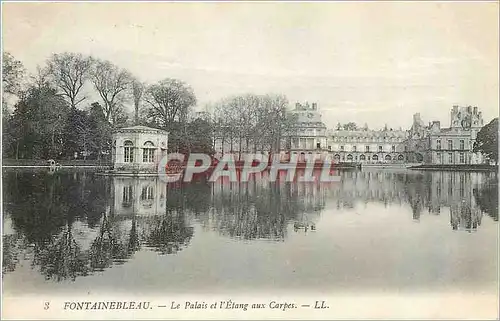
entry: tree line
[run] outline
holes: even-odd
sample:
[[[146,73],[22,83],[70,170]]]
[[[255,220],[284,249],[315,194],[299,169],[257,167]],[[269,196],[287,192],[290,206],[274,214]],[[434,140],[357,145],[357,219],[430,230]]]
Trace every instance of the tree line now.
[[[115,128],[133,125],[142,125],[165,129],[170,132],[169,147],[171,151],[187,153],[192,152],[213,153],[217,138],[222,144],[224,153],[231,151],[236,143],[250,151],[263,150],[271,152],[279,150],[290,126],[292,120],[287,111],[288,102],[285,96],[272,94],[264,95],[245,94],[222,99],[209,106],[213,110],[208,117],[192,117],[197,101],[193,88],[181,80],[168,78],[149,84],[142,82],[128,71],[106,60],[71,52],[53,54],[43,64],[38,66],[34,74],[28,74],[21,61],[17,60],[9,52],[4,52],[2,69],[3,75],[3,97],[14,97],[17,102],[9,108],[6,99],[2,101],[3,119],[3,158],[28,159],[71,159],[75,156],[98,159],[109,154],[111,147],[111,134]],[[134,108],[134,116],[130,118],[126,108],[131,104]],[[98,101],[92,101],[89,97],[99,97]]]

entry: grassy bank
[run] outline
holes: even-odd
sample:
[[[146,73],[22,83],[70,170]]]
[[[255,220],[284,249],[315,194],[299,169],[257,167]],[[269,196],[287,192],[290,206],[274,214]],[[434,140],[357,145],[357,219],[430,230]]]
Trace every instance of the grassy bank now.
[[[2,166],[29,166],[44,167],[49,166],[49,160],[31,159],[2,159]],[[106,160],[55,160],[57,165],[66,166],[83,167],[88,166],[111,166],[110,162]]]

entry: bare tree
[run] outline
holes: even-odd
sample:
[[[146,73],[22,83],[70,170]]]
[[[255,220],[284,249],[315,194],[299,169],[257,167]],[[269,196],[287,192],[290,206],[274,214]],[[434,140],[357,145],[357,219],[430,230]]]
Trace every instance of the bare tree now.
[[[50,74],[47,68],[43,68],[39,66],[37,66],[36,71],[36,73],[30,76],[30,81],[34,87],[40,89],[50,85]]]
[[[71,107],[74,108],[86,98],[84,97],[79,97],[82,89],[89,75],[92,64],[92,59],[79,54],[66,52],[61,54],[53,54],[47,62],[47,70],[50,74],[53,82],[60,92],[67,100]]]
[[[180,80],[167,78],[155,84],[149,86],[145,91],[144,100],[148,105],[149,109],[149,116],[164,126],[170,126],[175,120],[181,123],[185,122],[190,108],[196,104],[196,98],[193,89],[188,85]]]
[[[132,83],[133,79],[132,75],[126,70],[120,68],[108,61],[95,60],[94,66],[91,73],[91,78],[95,88],[103,102],[102,108],[108,122],[114,125],[121,111],[120,105],[126,98],[126,91]]]
[[[239,156],[241,157],[241,152],[255,152],[260,151],[279,152],[284,139],[290,137],[290,130],[294,125],[293,121],[287,111],[288,101],[285,96],[277,95],[264,95],[244,94],[223,99],[215,104],[214,116],[215,120],[214,124],[215,134],[216,138],[220,139],[223,147],[223,152],[225,152],[224,147],[226,143],[230,143],[230,151],[234,151],[237,143]]]
[[[145,88],[145,84],[135,79],[132,83],[132,92],[134,103],[135,113],[135,117],[134,122],[135,120],[135,125],[139,125],[139,108],[140,104]]]
[[[287,111],[288,102],[287,97],[280,95],[269,94],[261,96],[261,102],[257,117],[257,121],[258,127],[256,131],[260,133],[263,145],[269,148],[269,154],[271,155],[276,152],[280,152],[283,139],[288,137],[290,131],[294,124],[294,120]]]

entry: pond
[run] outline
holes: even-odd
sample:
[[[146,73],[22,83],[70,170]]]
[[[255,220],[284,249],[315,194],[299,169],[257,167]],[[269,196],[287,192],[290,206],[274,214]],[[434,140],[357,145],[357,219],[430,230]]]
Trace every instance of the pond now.
[[[246,183],[232,183],[223,179],[213,183],[202,180],[190,183],[164,183],[156,178],[109,177],[88,171],[62,169],[53,173],[42,170],[3,169],[3,294],[20,295],[27,293],[106,293],[110,291],[141,293],[179,293],[239,291],[310,290],[330,293],[352,291],[427,291],[431,290],[494,291],[498,288],[498,191],[497,178],[494,173],[392,171],[339,171],[340,181],[327,183],[269,182],[265,173]]]

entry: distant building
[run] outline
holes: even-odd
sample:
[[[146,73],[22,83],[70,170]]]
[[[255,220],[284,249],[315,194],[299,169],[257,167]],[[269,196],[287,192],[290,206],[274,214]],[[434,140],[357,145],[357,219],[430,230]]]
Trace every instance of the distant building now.
[[[325,157],[328,153],[326,129],[326,125],[322,121],[322,116],[317,107],[317,103],[312,103],[310,106],[307,102],[304,104],[296,103],[294,108],[290,113],[296,117],[296,125],[292,128],[288,143],[289,151],[293,154],[314,154],[316,159],[321,157]]]
[[[409,155],[409,162],[420,162],[432,164],[478,164],[484,161],[482,155],[478,153],[473,153],[473,147],[478,132],[484,125],[481,112],[479,112],[477,107],[465,107],[453,106],[450,116],[450,127],[446,128],[441,128],[440,121],[434,121],[425,126],[421,120],[419,114],[415,114],[413,124],[409,132],[407,143],[406,141],[407,149],[411,151]]]
[[[206,111],[197,111],[190,113],[189,116],[188,115],[190,121],[193,121],[197,119],[201,119],[205,121],[209,122],[212,120],[212,116],[210,112]]]
[[[334,130],[329,132],[328,149],[331,152],[334,162],[378,163],[406,162],[406,151],[404,143],[407,137],[407,132],[402,130],[397,130],[385,128],[382,130],[370,130],[366,129],[352,130]]]

